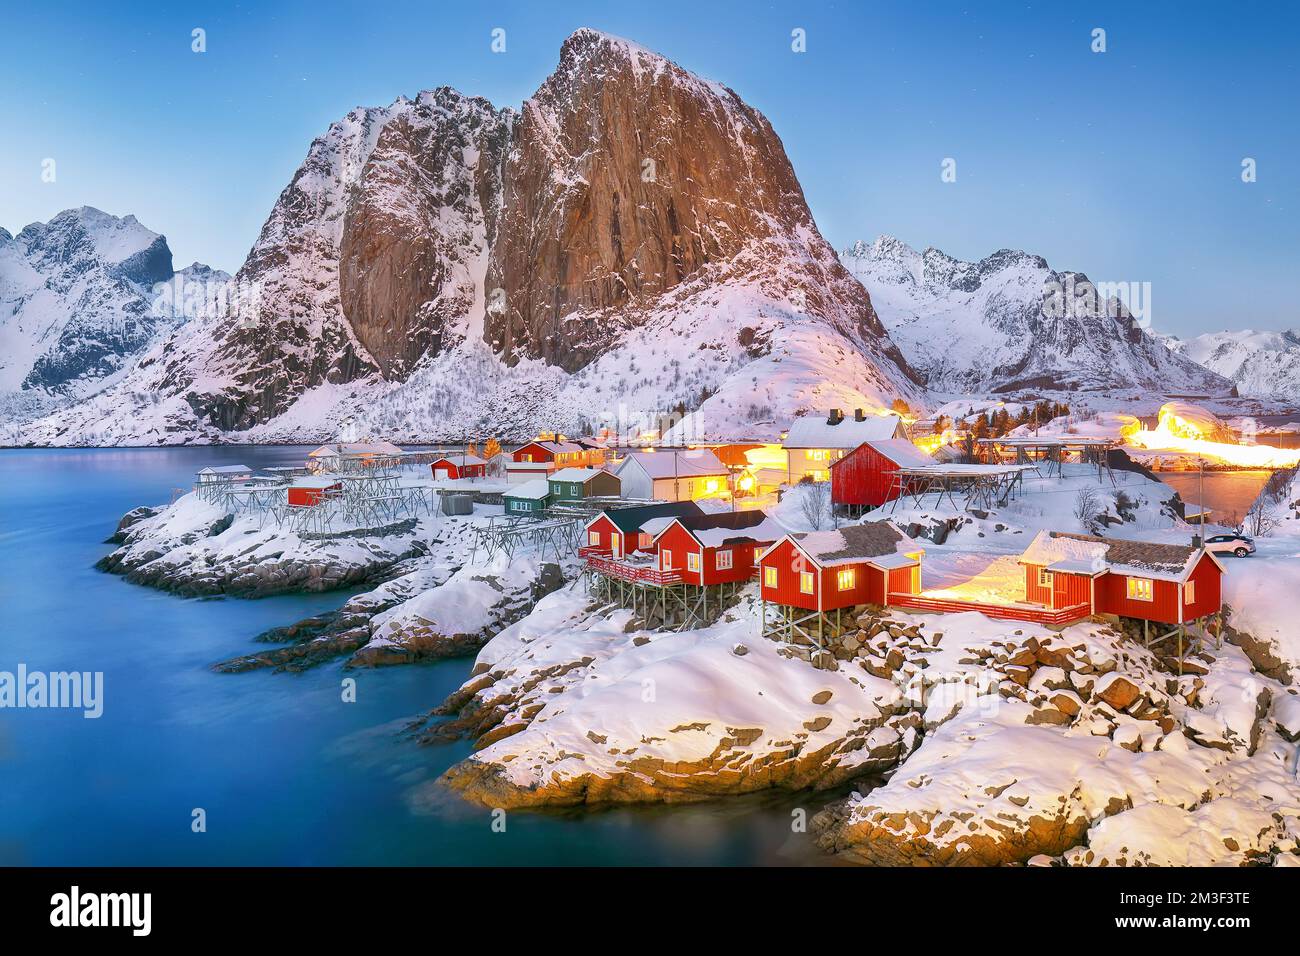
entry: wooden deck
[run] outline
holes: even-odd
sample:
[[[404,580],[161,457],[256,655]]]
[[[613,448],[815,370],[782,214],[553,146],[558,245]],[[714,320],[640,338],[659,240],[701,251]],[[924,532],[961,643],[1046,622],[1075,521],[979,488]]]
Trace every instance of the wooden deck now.
[[[658,586],[681,583],[681,572],[676,570],[668,571],[660,570],[648,564],[635,564],[615,559],[606,555],[590,553],[585,555],[587,568],[591,571],[634,583]]]
[[[1031,622],[1051,626],[1064,626],[1087,618],[1091,613],[1090,605],[1084,604],[1056,610],[1013,605],[1005,605],[944,599],[906,593],[890,593],[888,606],[924,612],[953,613],[976,611],[994,619]]]

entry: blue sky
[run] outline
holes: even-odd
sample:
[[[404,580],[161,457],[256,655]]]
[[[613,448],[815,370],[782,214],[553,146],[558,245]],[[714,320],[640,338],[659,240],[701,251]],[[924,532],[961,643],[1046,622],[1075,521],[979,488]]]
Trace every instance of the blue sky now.
[[[0,224],[12,230],[83,203],[137,218],[169,238],[179,266],[196,259],[233,271],[240,264],[271,207],[316,135],[349,110],[444,84],[516,107],[553,69],[562,39],[583,24],[630,37],[705,76],[724,82],[767,115],[781,136],[824,235],[837,247],[882,233],[972,259],[1006,246],[1022,248],[1103,282],[1150,282],[1153,325],[1186,335],[1226,327],[1300,327],[1291,285],[1300,264],[1300,121],[1296,103],[1300,5],[1235,3],[699,3],[415,3],[402,0],[255,3],[8,4],[1,40]],[[957,161],[957,182],[942,183],[939,165],[949,156]],[[207,30],[207,53],[191,53],[191,29]],[[491,53],[491,30],[506,29],[507,53]],[[1244,157],[1257,160],[1258,182],[1240,181]],[[1091,31],[1106,29],[1107,52],[1091,52]],[[56,159],[57,181],[41,182],[41,162]],[[794,28],[806,30],[807,52],[790,50]]]

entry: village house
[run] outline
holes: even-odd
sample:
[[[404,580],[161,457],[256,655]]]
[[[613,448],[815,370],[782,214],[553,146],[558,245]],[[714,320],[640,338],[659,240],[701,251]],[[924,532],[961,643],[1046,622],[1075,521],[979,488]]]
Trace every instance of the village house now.
[[[545,510],[550,502],[550,485],[546,478],[536,478],[510,486],[509,490],[503,494],[502,499],[505,513],[517,515],[537,514]]]
[[[438,480],[472,478],[483,478],[486,474],[487,464],[486,460],[476,455],[463,452],[449,454],[435,459],[431,464],[432,476]]]
[[[589,446],[575,442],[539,439],[530,442],[515,450],[506,466],[507,477],[510,482],[520,482],[545,477],[557,470],[568,467],[599,467],[604,463],[605,453],[603,446]]]
[[[350,466],[365,466],[371,464],[391,462],[403,455],[403,449],[389,442],[347,442],[326,444],[310,452],[307,457],[308,467],[314,472],[334,472],[346,470]]]
[[[699,586],[710,586],[747,580],[756,574],[757,554],[788,532],[786,528],[759,509],[692,516],[655,518],[643,525],[643,531],[651,535],[661,572],[678,572],[682,582]]]
[[[1184,625],[1219,613],[1221,606],[1221,576],[1224,569],[1216,555],[1198,546],[1103,538],[1084,534],[1044,531],[1039,533],[1019,560],[1025,572],[1025,601],[1054,610],[1077,608],[1082,616],[1089,614],[1109,614],[1171,625]]]
[[[607,509],[590,519],[585,526],[585,543],[579,550],[580,557],[595,554],[610,555],[617,558],[631,552],[648,552],[653,550],[653,534],[642,528],[645,524],[659,518],[698,517],[704,514],[698,505],[690,501],[660,503],[624,508]]]
[[[853,418],[846,418],[840,409],[831,409],[828,416],[805,415],[795,419],[788,429],[783,442],[787,460],[787,482],[793,484],[806,478],[819,482],[830,481],[830,465],[865,442],[892,439],[907,439],[907,432],[901,418],[895,414],[869,414],[860,408],[854,410]]]
[[[551,499],[557,502],[579,500],[596,497],[616,497],[620,495],[621,482],[614,474],[600,469],[582,468],[564,468],[553,473],[548,477]]]
[[[690,449],[685,451],[669,450],[630,452],[617,467],[615,473],[621,482],[622,495],[629,498],[675,502],[725,496],[730,492],[730,474],[727,468],[710,449]]]
[[[320,503],[328,496],[341,493],[341,483],[336,478],[323,476],[319,477],[303,477],[295,478],[287,489],[287,504],[292,507],[314,506]]]
[[[863,510],[877,507],[898,497],[902,487],[898,474],[900,468],[920,467],[937,464],[933,458],[906,439],[890,438],[864,442],[830,465],[831,496],[834,504],[859,513]]]

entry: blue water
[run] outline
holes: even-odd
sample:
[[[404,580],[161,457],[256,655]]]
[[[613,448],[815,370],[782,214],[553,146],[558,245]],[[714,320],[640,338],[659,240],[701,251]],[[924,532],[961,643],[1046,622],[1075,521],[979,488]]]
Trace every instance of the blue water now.
[[[489,811],[466,804],[432,783],[442,771],[469,752],[467,743],[419,747],[400,732],[407,721],[440,703],[468,674],[471,660],[344,672],[341,660],[300,674],[214,674],[209,664],[260,647],[250,640],[261,631],[339,606],[351,591],[262,599],[185,599],[143,588],[92,569],[122,513],[137,505],[166,503],[204,464],[241,463],[256,467],[301,462],[306,449],[286,447],[0,451],[0,671],[101,671],[104,675],[104,716],[86,720],[78,710],[0,709],[0,865],[743,864],[827,862],[807,835],[791,833],[792,810],[816,811],[828,798],[805,795],[758,797],[681,807],[508,814],[504,833],[494,832]],[[357,702],[343,703],[340,682],[349,675],[357,680]],[[206,832],[192,832],[194,809],[206,813]]]

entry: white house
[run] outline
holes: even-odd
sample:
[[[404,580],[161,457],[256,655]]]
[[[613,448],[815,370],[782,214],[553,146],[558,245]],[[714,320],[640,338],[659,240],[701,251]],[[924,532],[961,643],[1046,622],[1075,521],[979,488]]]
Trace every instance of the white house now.
[[[899,415],[866,413],[861,409],[855,409],[853,418],[846,418],[840,409],[831,409],[828,416],[806,415],[795,419],[788,430],[783,445],[787,458],[787,481],[795,484],[807,475],[815,481],[830,481],[830,464],[865,442],[909,437]]]
[[[712,450],[704,449],[678,451],[666,450],[643,452],[630,452],[614,472],[621,482],[623,497],[672,501],[685,501],[725,495],[729,490],[729,471]]]

